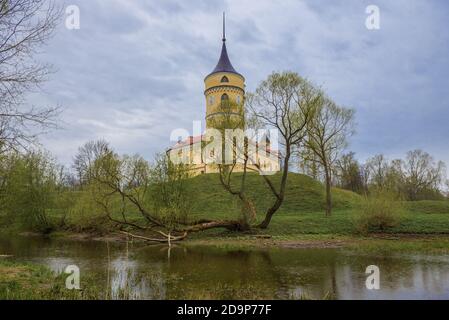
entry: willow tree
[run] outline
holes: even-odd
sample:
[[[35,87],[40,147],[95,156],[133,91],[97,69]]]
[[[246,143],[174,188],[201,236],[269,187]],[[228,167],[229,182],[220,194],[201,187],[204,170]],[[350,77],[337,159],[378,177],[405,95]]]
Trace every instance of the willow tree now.
[[[273,216],[279,209],[284,201],[291,158],[296,147],[302,143],[307,134],[307,126],[313,117],[322,92],[315,88],[311,83],[292,72],[272,73],[267,79],[260,84],[254,93],[249,93],[245,100],[246,113],[241,110],[241,117],[236,117],[235,108],[221,108],[222,118],[210,125],[222,135],[223,150],[231,145],[235,155],[230,163],[225,161],[226,154],[217,154],[215,160],[220,160],[218,166],[220,180],[226,191],[240,199],[242,206],[242,213],[239,223],[239,229],[248,229],[252,227],[267,228]],[[282,163],[280,182],[275,182],[266,172],[258,160],[258,154],[260,145],[258,129],[273,130],[277,132],[279,149],[276,155]],[[255,171],[259,173],[273,196],[273,200],[264,211],[262,221],[257,224],[257,214],[255,205],[247,194],[246,178],[249,171]],[[225,133],[238,129],[245,129],[244,139]],[[239,173],[238,179],[231,179],[235,172]]]
[[[261,175],[274,197],[272,204],[266,209],[263,221],[258,226],[263,229],[268,227],[274,214],[278,211],[284,201],[291,161],[293,155],[297,146],[302,144],[307,134],[307,129],[311,120],[313,119],[322,95],[321,91],[315,87],[308,81],[304,79],[294,72],[283,72],[281,73],[273,73],[267,79],[261,83],[253,94],[248,95],[247,104],[248,116],[256,126],[260,128],[273,129],[278,132],[279,146],[278,155],[282,164],[280,181],[276,184],[268,175]]]

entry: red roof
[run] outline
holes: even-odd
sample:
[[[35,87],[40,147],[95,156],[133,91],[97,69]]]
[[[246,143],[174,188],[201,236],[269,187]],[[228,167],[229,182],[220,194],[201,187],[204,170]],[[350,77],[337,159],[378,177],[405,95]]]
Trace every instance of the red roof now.
[[[201,136],[190,136],[186,139],[182,141],[178,141],[174,146],[168,149],[168,151],[175,149],[181,148],[187,146],[192,145],[199,142],[203,141],[204,135],[199,135]],[[268,146],[267,151],[267,153],[273,153],[273,154],[278,156],[279,158],[279,154],[278,151],[274,150],[272,151]]]

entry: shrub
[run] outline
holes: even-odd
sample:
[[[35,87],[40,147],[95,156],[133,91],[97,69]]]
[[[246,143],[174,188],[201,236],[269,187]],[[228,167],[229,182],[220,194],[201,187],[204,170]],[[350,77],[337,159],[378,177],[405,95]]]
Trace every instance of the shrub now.
[[[74,200],[72,206],[68,209],[66,221],[67,226],[72,230],[78,232],[97,232],[101,233],[107,230],[109,221],[103,211],[95,201],[91,190],[87,185],[86,190],[75,192],[71,192],[71,196]]]
[[[372,232],[382,232],[399,224],[402,214],[402,207],[401,202],[393,199],[386,195],[379,195],[366,198],[360,202],[360,204],[357,209],[354,221],[355,226],[357,231],[364,234]]]
[[[21,229],[47,233],[53,230],[55,226],[49,214],[56,207],[58,196],[60,193],[60,177],[59,173],[61,169],[50,155],[43,151],[34,151],[24,154],[12,153],[3,159],[1,165],[1,174],[0,203],[1,209],[7,220],[16,223]]]

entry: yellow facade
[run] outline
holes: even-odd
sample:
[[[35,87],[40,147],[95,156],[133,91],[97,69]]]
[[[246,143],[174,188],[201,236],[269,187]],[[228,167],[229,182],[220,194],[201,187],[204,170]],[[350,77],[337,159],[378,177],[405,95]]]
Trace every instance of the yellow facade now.
[[[206,105],[206,129],[236,129],[236,127],[228,128],[228,123],[238,124],[238,128],[245,130],[244,119],[245,87],[245,78],[235,70],[230,61],[227,53],[225,33],[223,36],[223,43],[220,57],[216,67],[204,80],[205,86],[204,92]],[[178,159],[182,158],[184,163],[190,164],[192,175],[218,172],[217,165],[206,161],[208,155],[202,147],[209,142],[205,140],[205,136],[189,137],[187,140],[179,142],[167,151],[171,159]],[[250,156],[264,172],[277,172],[280,168],[278,153],[272,150],[269,144],[263,143],[258,144],[252,140],[251,144],[257,146],[264,151]],[[238,172],[243,170],[242,164],[237,164],[234,171]],[[248,166],[249,170],[259,171],[254,164]],[[230,122],[223,122],[224,117]],[[239,121],[234,122],[234,119]]]
[[[243,117],[243,108],[245,93],[245,81],[244,77],[236,73],[224,72],[219,72],[217,73],[213,73],[207,76],[204,81],[205,83],[205,91],[204,91],[206,102],[206,128],[213,127],[213,124],[221,118],[224,114],[239,117]],[[228,103],[224,103],[227,98]],[[230,111],[227,106],[231,107]]]

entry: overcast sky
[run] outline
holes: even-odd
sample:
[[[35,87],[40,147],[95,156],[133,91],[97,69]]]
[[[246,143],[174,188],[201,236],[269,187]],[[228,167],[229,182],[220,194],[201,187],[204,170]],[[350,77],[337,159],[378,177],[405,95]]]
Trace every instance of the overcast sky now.
[[[162,151],[170,145],[170,132],[177,127],[191,130],[193,120],[203,120],[205,115],[204,87],[203,78],[215,67],[221,48],[221,11],[227,12],[227,42],[230,58],[236,70],[246,77],[247,90],[251,91],[273,71],[292,70],[323,87],[336,103],[356,109],[357,133],[351,140],[350,147],[361,160],[380,152],[391,158],[402,156],[408,150],[420,148],[449,163],[448,139],[449,135],[449,33],[448,28],[449,2],[442,0],[375,0],[251,1],[99,0],[67,0],[67,5],[74,4],[80,6],[80,30],[68,30],[63,22],[40,57],[44,61],[51,62],[57,70],[43,90],[30,96],[30,104],[63,105],[62,128],[41,138],[42,143],[64,163],[69,164],[79,146],[89,140],[104,138],[120,153],[140,153],[150,160],[154,153]],[[372,3],[380,8],[380,30],[367,30],[365,8]]]

